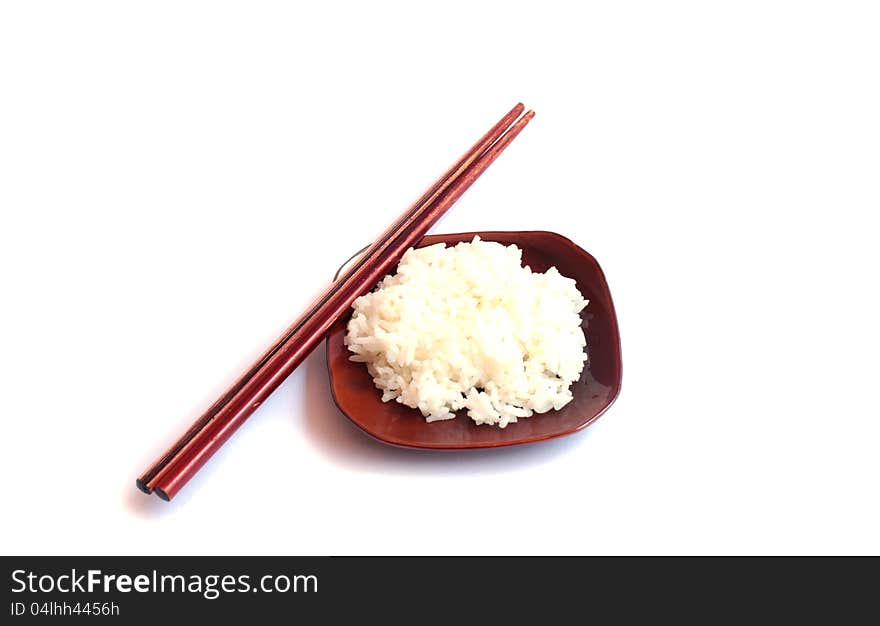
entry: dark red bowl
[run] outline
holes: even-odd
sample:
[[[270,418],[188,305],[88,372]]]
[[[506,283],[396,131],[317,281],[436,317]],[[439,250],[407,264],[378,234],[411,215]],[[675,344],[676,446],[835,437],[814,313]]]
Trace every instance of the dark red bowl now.
[[[393,401],[384,404],[364,364],[350,361],[344,338],[348,315],[333,325],[327,340],[327,358],[332,396],[340,410],[362,430],[382,442],[403,447],[445,449],[487,448],[530,443],[570,434],[589,426],[614,402],[620,390],[622,370],[619,332],[611,295],[603,272],[595,258],[567,238],[555,233],[542,231],[520,232],[484,232],[426,236],[417,248],[443,242],[449,245],[472,240],[475,234],[484,240],[516,245],[523,250],[523,262],[537,272],[543,272],[553,265],[564,275],[575,279],[579,290],[590,303],[582,313],[589,360],[580,379],[572,386],[573,400],[561,410],[537,414],[501,429],[496,426],[477,425],[462,411],[452,420],[427,423],[419,411]]]

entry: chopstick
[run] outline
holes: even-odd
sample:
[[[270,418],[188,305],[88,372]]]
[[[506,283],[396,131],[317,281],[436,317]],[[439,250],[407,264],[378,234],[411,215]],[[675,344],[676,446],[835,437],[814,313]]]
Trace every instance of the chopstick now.
[[[370,289],[391,270],[406,250],[418,242],[429,229],[491,164],[535,115],[531,110],[520,117],[525,107],[518,104],[482,137],[388,228],[345,274],[336,280],[297,321],[284,332],[242,376],[191,425],[189,429],[136,480],[137,487],[146,493],[154,493],[164,500],[170,500],[254,411],[323,339],[330,327],[351,305],[355,299]]]
[[[394,223],[378,238],[376,242],[345,275],[341,277],[324,292],[314,305],[269,348],[248,371],[243,374],[226,392],[205,411],[177,442],[173,445],[149,468],[137,479],[136,484],[143,492],[152,493],[152,484],[157,476],[181,451],[191,439],[216,417],[217,413],[226,406],[254,375],[302,325],[304,321],[316,313],[319,307],[336,287],[352,277],[359,268],[382,252],[382,247],[395,232],[399,232],[404,225],[410,222],[417,213],[436,199],[439,194],[480,156],[522,112],[524,108],[522,104],[518,104],[474,145],[446,172]]]

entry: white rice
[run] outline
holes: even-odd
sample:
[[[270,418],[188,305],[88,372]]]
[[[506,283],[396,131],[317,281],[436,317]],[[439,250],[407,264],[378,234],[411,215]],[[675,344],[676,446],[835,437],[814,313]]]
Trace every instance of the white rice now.
[[[502,428],[516,420],[563,407],[572,400],[570,385],[579,378],[588,355],[579,313],[588,305],[572,279],[562,276],[554,267],[541,274],[521,265],[521,249],[475,239],[447,249],[444,243],[406,252],[393,275],[386,276],[375,290],[355,300],[345,339],[353,361],[365,362],[384,401],[393,400],[421,411],[429,422],[454,418],[454,412],[463,409],[478,424],[494,424]]]

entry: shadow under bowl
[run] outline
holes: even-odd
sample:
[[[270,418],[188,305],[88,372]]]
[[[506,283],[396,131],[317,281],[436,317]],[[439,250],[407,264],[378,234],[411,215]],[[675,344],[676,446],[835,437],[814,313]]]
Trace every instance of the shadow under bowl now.
[[[620,390],[622,370],[619,330],[611,296],[604,274],[595,258],[568,239],[558,234],[544,231],[519,232],[475,232],[426,236],[416,247],[423,247],[443,242],[449,245],[471,241],[476,234],[483,240],[516,245],[523,250],[523,263],[536,272],[544,272],[553,265],[565,276],[575,279],[579,290],[590,302],[581,314],[589,359],[579,380],[572,385],[573,400],[560,410],[534,415],[502,428],[486,425],[477,425],[461,410],[455,419],[427,423],[419,411],[394,401],[384,403],[364,364],[349,360],[350,353],[344,343],[348,314],[336,322],[329,333],[326,344],[331,393],[337,406],[354,424],[379,441],[402,447],[438,449],[468,449],[497,447],[531,443],[571,434],[590,425],[614,402]]]

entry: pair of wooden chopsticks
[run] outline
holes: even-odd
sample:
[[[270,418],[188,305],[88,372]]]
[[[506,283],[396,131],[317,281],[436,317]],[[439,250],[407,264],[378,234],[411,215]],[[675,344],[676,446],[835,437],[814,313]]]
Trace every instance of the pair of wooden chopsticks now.
[[[518,104],[445,173],[394,223],[374,243],[346,273],[337,279],[294,324],[290,326],[240,378],[192,424],[190,428],[136,480],[137,487],[146,493],[155,493],[164,500],[172,499],[178,492],[254,411],[293,371],[320,342],[333,324],[351,305],[356,298],[368,291],[393,268],[405,251],[417,243],[434,223],[446,212],[514,139],[535,114],[532,110],[523,114],[524,105]]]

